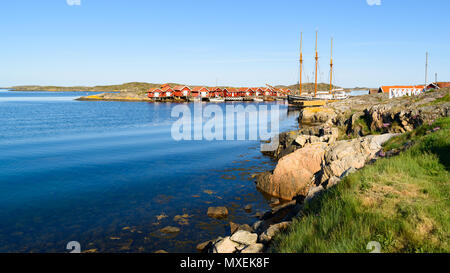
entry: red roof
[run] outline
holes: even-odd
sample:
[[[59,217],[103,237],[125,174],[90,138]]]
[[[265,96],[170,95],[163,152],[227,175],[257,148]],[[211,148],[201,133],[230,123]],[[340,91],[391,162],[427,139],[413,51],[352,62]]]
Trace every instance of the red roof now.
[[[173,90],[178,91],[180,91],[186,88],[191,89],[187,86],[179,85],[177,87],[176,85],[173,89]]]
[[[203,91],[207,91],[209,90],[205,87],[201,86],[194,86],[196,87],[192,87],[191,90],[195,92],[199,92],[205,90]]]
[[[163,91],[159,88],[150,88],[148,92],[150,93],[151,91],[151,93],[156,92],[161,92]]]
[[[222,89],[218,87],[209,87],[209,89],[208,87],[209,91],[222,91]]]
[[[440,87],[438,88],[443,88],[450,87],[450,82],[437,82],[437,85]]]
[[[173,91],[173,90],[169,85],[165,85],[161,87],[161,90],[166,91]]]

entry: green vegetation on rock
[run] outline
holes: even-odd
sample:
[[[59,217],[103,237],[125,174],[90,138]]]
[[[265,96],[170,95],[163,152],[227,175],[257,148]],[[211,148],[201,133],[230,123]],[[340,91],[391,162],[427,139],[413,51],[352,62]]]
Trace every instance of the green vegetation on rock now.
[[[450,118],[442,118],[430,125],[426,124],[412,131],[393,138],[384,145],[384,150],[398,149],[406,145],[410,148],[395,156],[382,158],[345,178],[339,183],[305,205],[301,217],[295,220],[288,232],[278,234],[272,246],[272,252],[370,252],[366,248],[369,241],[378,241],[381,245],[381,252],[449,252],[450,203],[449,199],[450,173]]]

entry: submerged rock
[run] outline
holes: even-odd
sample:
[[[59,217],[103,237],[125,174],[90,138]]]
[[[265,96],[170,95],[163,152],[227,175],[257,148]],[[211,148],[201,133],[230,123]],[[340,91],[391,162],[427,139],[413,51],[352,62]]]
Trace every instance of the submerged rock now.
[[[207,213],[208,216],[213,218],[220,219],[226,218],[228,215],[228,209],[225,207],[209,207]]]
[[[180,232],[180,228],[171,226],[167,226],[165,227],[161,229],[160,228],[160,232],[168,234],[172,233],[176,233]]]
[[[205,242],[203,242],[201,243],[196,246],[196,249],[200,252],[202,252],[211,247],[214,242],[213,240],[209,240]]]
[[[189,220],[187,219],[191,217],[191,216],[187,214],[182,214],[184,215],[178,215],[174,216],[173,221],[178,223],[180,225],[189,225]]]

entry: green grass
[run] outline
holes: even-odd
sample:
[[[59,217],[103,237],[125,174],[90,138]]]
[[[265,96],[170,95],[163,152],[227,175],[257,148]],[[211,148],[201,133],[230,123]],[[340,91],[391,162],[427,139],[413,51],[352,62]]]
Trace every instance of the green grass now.
[[[361,117],[354,121],[353,127],[353,131],[351,134],[347,134],[347,129],[346,127],[342,127],[338,128],[339,130],[339,135],[338,140],[344,140],[356,138],[361,136],[360,133],[364,136],[369,135],[373,135],[380,134],[381,132],[374,130],[373,131],[370,127],[370,123],[367,118],[366,116],[361,116]]]
[[[431,101],[431,105],[440,104],[438,103],[446,102],[450,102],[450,93],[446,93],[442,98],[438,98],[432,102]]]
[[[273,252],[369,252],[366,248],[368,242],[377,241],[382,245],[382,252],[449,252],[450,203],[449,198],[450,170],[450,142],[448,138],[450,134],[450,118],[442,118],[430,126],[423,126],[412,132],[399,136],[387,143],[386,150],[407,141],[416,143],[409,149],[397,156],[381,159],[357,172],[350,175],[336,186],[325,192],[322,196],[305,205],[302,217],[296,219],[288,232],[277,235],[272,246]],[[437,132],[430,132],[430,128],[441,127]]]

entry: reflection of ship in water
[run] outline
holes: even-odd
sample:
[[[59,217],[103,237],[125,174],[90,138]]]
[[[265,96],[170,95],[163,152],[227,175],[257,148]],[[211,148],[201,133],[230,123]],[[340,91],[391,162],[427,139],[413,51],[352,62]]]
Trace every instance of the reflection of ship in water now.
[[[299,117],[300,113],[301,107],[294,105],[289,105],[287,109],[287,116],[288,118],[295,117]]]

